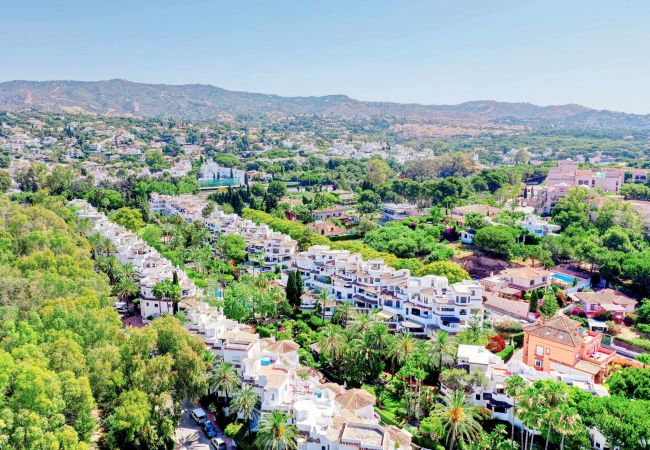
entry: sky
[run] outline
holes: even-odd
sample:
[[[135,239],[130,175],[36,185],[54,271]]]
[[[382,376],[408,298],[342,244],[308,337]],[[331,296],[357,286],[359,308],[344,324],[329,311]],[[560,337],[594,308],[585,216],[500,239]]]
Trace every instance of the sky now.
[[[0,51],[0,80],[98,80],[121,78],[139,82],[177,84],[195,83],[212,84],[228,89],[293,96],[344,94],[357,99],[435,104],[454,104],[472,100],[524,101],[542,105],[576,103],[595,108],[650,114],[650,1],[554,0],[421,0],[261,0],[257,1],[185,0],[5,0],[1,2],[0,23],[3,44]]]

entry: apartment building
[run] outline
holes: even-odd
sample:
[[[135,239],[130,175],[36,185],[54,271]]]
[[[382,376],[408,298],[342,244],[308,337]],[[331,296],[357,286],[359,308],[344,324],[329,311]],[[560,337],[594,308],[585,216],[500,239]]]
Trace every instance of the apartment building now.
[[[392,324],[395,330],[405,331],[422,336],[430,335],[434,329],[442,329],[452,333],[460,331],[466,327],[470,318],[475,316],[477,321],[482,321],[483,315],[482,299],[483,289],[477,281],[464,281],[450,285],[445,277],[430,275],[419,277],[412,277],[408,269],[397,270],[388,266],[380,259],[363,261],[360,254],[353,254],[345,250],[332,250],[327,246],[313,246],[306,251],[296,254],[295,266],[300,272],[307,287],[326,291],[339,302],[349,301],[359,310],[367,311],[380,308],[389,317],[398,317],[397,322]]]
[[[347,389],[339,384],[322,382],[322,374],[312,368],[300,366],[298,354],[299,345],[289,340],[278,341],[273,338],[262,338],[241,324],[225,318],[222,311],[203,302],[188,304],[189,331],[198,335],[216,356],[233,363],[239,371],[242,381],[254,387],[261,399],[261,415],[276,410],[286,411],[292,415],[291,421],[299,430],[298,449],[303,450],[319,450],[325,449],[348,450],[352,447],[378,450],[382,449],[411,448],[411,437],[409,433],[396,427],[379,425],[380,419],[374,410],[375,398],[369,393],[360,389]]]
[[[314,246],[303,252],[296,252],[296,242],[285,235],[274,231],[264,224],[258,224],[235,215],[216,211],[204,218],[201,213],[207,202],[195,196],[168,196],[153,194],[151,200],[151,210],[167,214],[177,214],[189,221],[201,221],[214,233],[236,234],[242,236],[248,244],[249,258],[259,258],[262,266],[270,268],[279,265],[284,268],[294,267],[300,271],[306,287],[326,291],[338,302],[350,301],[358,310],[367,311],[378,309],[384,310],[390,319],[389,324],[395,331],[404,331],[425,337],[437,328],[450,332],[458,332],[466,327],[470,318],[482,321],[483,316],[482,301],[483,288],[477,281],[465,281],[449,286],[446,278],[430,275],[422,277],[412,277],[407,269],[397,270],[386,265],[382,259],[363,261],[361,255],[342,250],[333,250],[326,246]]]
[[[152,211],[168,215],[181,215],[186,221],[193,222],[200,221],[214,234],[233,234],[241,236],[248,243],[249,260],[257,262],[264,268],[269,270],[278,265],[285,268],[290,266],[297,249],[297,242],[285,234],[273,231],[265,224],[257,224],[252,221],[241,217],[235,214],[228,214],[218,209],[205,218],[202,213],[208,201],[193,195],[186,195],[172,196],[152,194],[150,204]]]
[[[178,310],[179,305],[170,299],[158,298],[153,293],[154,287],[157,283],[167,280],[171,281],[176,278],[181,289],[182,301],[197,297],[201,293],[184,271],[173,266],[170,261],[164,258],[153,248],[132,232],[108,220],[109,219],[84,200],[72,200],[69,205],[75,207],[77,215],[88,220],[91,226],[91,230],[107,238],[113,245],[115,249],[115,257],[123,264],[128,264],[132,266],[139,280],[140,292],[140,307],[142,319],[145,323],[154,318],[164,314],[172,314]]]
[[[559,201],[563,197],[573,188],[580,186],[586,188],[600,188],[607,192],[618,193],[625,180],[625,174],[628,169],[622,168],[605,168],[599,171],[579,169],[577,162],[568,160],[559,162],[557,167],[551,168],[543,185],[533,193],[533,197],[526,201],[534,206],[537,212],[545,214],[549,214]],[[642,178],[640,171],[637,175]]]

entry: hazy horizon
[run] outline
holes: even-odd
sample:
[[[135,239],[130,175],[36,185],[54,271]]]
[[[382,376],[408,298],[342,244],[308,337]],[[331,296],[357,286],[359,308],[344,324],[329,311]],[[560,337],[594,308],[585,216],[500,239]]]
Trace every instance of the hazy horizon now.
[[[595,108],[589,105],[574,103],[559,103],[547,104],[535,103],[523,100],[519,101],[515,100],[511,101],[507,101],[496,99],[485,98],[481,99],[469,99],[455,103],[436,103],[402,102],[391,100],[370,100],[363,98],[359,98],[343,93],[334,93],[318,95],[297,95],[293,96],[277,94],[272,92],[256,91],[240,91],[209,83],[174,83],[139,81],[131,80],[121,77],[115,78],[91,80],[69,79],[44,79],[40,80],[30,79],[22,79],[0,80],[0,83],[17,82],[86,82],[91,83],[118,80],[140,84],[155,85],[177,86],[188,85],[197,85],[210,86],[224,89],[230,91],[266,95],[277,96],[289,98],[293,97],[298,98],[345,96],[357,101],[368,102],[379,102],[403,104],[415,104],[425,106],[453,106],[466,103],[485,102],[490,102],[520,104],[529,104],[541,107],[564,106],[576,105],[595,110],[608,110],[614,112],[620,112],[628,114],[650,115],[650,113],[638,113],[602,108]]]
[[[8,39],[0,69],[0,80],[59,80],[92,81],[119,78],[142,83],[169,84],[209,84],[230,90],[289,96],[346,95],[357,100],[436,105],[485,100],[531,103],[539,106],[577,104],[591,108],[645,114],[650,113],[650,60],[648,56],[650,2],[638,1],[607,2],[578,0],[569,4],[556,0],[541,3],[468,1],[460,4],[424,1],[380,1],[369,4],[351,4],[337,0],[321,4],[283,0],[275,2],[249,1],[240,2],[196,0],[180,3],[170,0],[90,4],[76,0],[54,4],[45,0],[5,5],[0,22]]]

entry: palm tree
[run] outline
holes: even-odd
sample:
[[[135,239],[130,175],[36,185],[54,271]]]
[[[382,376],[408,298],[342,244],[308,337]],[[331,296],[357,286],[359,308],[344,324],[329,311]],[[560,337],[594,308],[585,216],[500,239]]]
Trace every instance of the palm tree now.
[[[236,390],[240,383],[240,377],[233,363],[224,361],[219,361],[217,365],[213,369],[212,373],[208,380],[210,393],[216,393],[218,402],[219,397],[219,393],[223,393],[226,399],[226,404],[229,398]]]
[[[522,391],[519,400],[519,405],[517,408],[516,413],[523,425],[526,432],[523,449],[532,449],[536,431],[540,429],[544,425],[545,419],[545,412],[542,408],[543,400],[539,391],[535,386],[530,386]]]
[[[261,402],[258,394],[251,385],[245,384],[240,390],[235,393],[230,406],[231,412],[241,417],[246,421],[248,432],[250,432],[252,422],[258,419],[260,413],[259,409]]]
[[[454,353],[455,345],[453,341],[447,332],[440,330],[428,342],[434,355],[438,355],[438,370],[441,371],[442,370],[443,360],[444,356],[448,356]]]
[[[356,312],[353,305],[351,301],[346,301],[336,306],[332,319],[333,322],[342,325],[340,326],[346,327],[349,320],[354,316]]]
[[[450,450],[454,449],[458,440],[463,442],[470,441],[477,438],[482,430],[478,418],[477,406],[467,400],[464,392],[460,391],[454,391],[442,397],[444,404],[437,403],[432,412],[432,417],[438,418],[442,423],[444,429],[447,436],[447,448]]]
[[[545,450],[548,450],[548,446],[553,424],[553,415],[560,405],[568,400],[568,391],[565,384],[551,380],[542,383],[541,385],[540,393],[542,397],[542,400],[546,410],[547,428],[545,447]]]
[[[368,332],[366,333],[368,338],[367,341],[370,345],[373,350],[382,354],[386,349],[390,345],[392,336],[388,327],[388,326],[383,323],[374,323]]]
[[[343,335],[339,332],[338,328],[331,324],[329,324],[322,328],[319,335],[318,344],[321,353],[330,356],[333,362],[340,358],[345,348],[345,340]]]
[[[394,363],[400,364],[404,364],[415,349],[416,345],[415,338],[410,334],[403,333],[396,336],[390,349],[391,358]]]
[[[138,276],[132,264],[128,263],[124,264],[119,263],[115,269],[116,275],[116,279],[120,281],[123,280],[137,280]]]
[[[278,410],[273,410],[271,413],[266,415],[262,418],[255,442],[257,447],[266,450],[297,450],[298,430],[296,426],[287,424],[289,417],[284,413]]]
[[[323,289],[319,292],[319,296],[321,311],[321,323],[324,324],[325,322],[325,313],[327,305],[329,299],[329,295],[325,289]]]
[[[121,279],[113,288],[113,295],[115,295],[123,301],[136,296],[140,292],[140,288],[137,282],[133,280],[129,279]]]
[[[370,329],[373,323],[372,317],[367,313],[359,313],[352,319],[351,327],[356,333],[363,334]]]
[[[267,277],[265,276],[259,276],[254,278],[253,283],[256,288],[261,291],[266,291],[269,287],[269,281]]]
[[[514,449],[514,441],[515,419],[516,402],[518,397],[526,386],[525,380],[519,375],[514,375],[507,379],[505,383],[505,391],[507,395],[513,398],[513,405],[511,409],[512,424],[511,425],[511,442]]]
[[[581,418],[576,409],[563,404],[553,413],[553,424],[555,428],[561,435],[560,450],[564,450],[564,440],[567,435],[575,435],[580,431],[581,425]]]

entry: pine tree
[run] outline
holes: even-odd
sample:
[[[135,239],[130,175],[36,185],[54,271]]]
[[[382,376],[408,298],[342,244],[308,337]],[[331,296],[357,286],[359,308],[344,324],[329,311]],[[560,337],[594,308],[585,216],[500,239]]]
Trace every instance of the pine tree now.
[[[557,311],[559,306],[558,307],[558,302],[555,294],[552,290],[548,290],[543,297],[543,303],[541,307],[541,312],[543,316],[547,319],[553,317]]]

